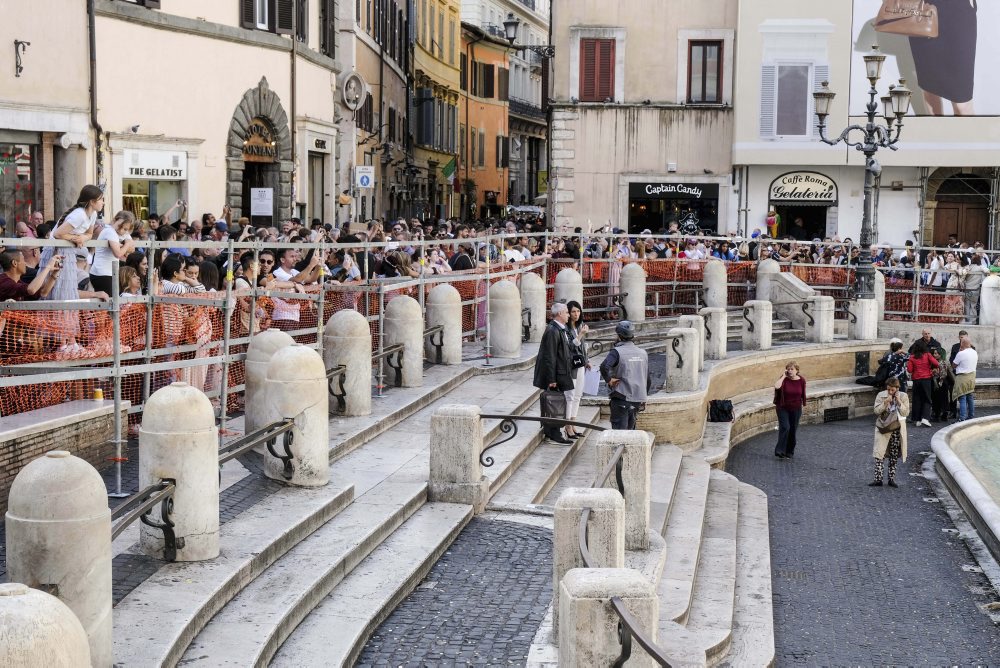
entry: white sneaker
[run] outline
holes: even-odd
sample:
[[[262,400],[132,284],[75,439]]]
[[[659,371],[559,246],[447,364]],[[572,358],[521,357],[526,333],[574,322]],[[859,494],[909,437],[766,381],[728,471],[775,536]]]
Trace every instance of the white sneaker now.
[[[932,424],[926,419],[922,419],[919,424],[922,426],[927,427],[932,427]]]

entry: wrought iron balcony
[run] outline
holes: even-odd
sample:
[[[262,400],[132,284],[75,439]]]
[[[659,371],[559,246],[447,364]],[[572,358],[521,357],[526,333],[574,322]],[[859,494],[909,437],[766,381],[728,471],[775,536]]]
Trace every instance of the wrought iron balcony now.
[[[527,101],[512,97],[509,97],[509,113],[515,115],[532,119],[536,119],[542,121],[546,120],[546,114],[541,107]]]

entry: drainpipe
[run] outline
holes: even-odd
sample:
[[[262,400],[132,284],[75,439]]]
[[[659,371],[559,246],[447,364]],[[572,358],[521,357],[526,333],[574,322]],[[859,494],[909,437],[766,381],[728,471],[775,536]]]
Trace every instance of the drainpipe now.
[[[387,120],[384,86],[385,52],[385,43],[384,24],[379,30],[382,37],[379,46],[379,57],[380,61],[379,76],[380,105],[378,123],[378,147],[385,151],[383,137],[383,129],[386,125]],[[388,165],[382,162],[381,156],[377,158],[380,171],[380,177],[378,181],[378,204],[384,208],[383,217],[388,207],[384,207],[385,183],[388,171]],[[372,219],[376,218],[374,205],[373,203]],[[379,16],[384,23],[384,13]]]
[[[90,123],[95,135],[95,180],[97,185],[104,188],[104,175],[103,156],[101,144],[104,132],[97,118],[97,72],[96,39],[95,0],[87,0],[89,50],[90,80]]]
[[[297,31],[298,8],[299,0],[292,0],[292,32],[291,36],[292,42],[290,70],[290,81],[291,91],[290,110],[291,114],[290,125],[290,133],[292,168],[290,180],[290,218],[295,215],[296,198],[297,154],[296,131],[297,69],[298,40]]]

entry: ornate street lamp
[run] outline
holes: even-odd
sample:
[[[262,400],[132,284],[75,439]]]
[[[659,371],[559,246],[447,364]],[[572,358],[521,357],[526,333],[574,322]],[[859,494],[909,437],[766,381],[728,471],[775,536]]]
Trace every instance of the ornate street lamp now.
[[[889,95],[880,98],[876,88],[886,56],[880,52],[878,46],[873,46],[872,51],[864,56],[866,75],[870,83],[869,100],[866,113],[868,122],[864,125],[849,125],[836,139],[829,139],[826,134],[826,120],[836,93],[830,90],[828,82],[823,82],[821,89],[813,94],[815,111],[818,118],[818,127],[822,141],[832,146],[842,142],[866,155],[865,174],[864,205],[860,241],[860,253],[855,282],[855,297],[859,299],[873,299],[875,276],[870,249],[872,242],[872,197],[875,180],[881,173],[881,166],[875,158],[877,151],[882,148],[897,150],[904,118],[910,110],[911,91],[905,86],[905,81],[901,79],[898,85],[890,86]],[[883,107],[882,114],[885,124],[878,122],[880,100]],[[861,133],[859,141],[852,141],[849,136],[856,131]]]
[[[549,45],[526,45],[514,46],[516,39],[520,24],[520,20],[512,13],[508,13],[506,20],[503,22],[505,37],[511,45],[513,50],[520,52],[527,50],[537,54],[544,58],[553,58],[555,51],[554,47]]]

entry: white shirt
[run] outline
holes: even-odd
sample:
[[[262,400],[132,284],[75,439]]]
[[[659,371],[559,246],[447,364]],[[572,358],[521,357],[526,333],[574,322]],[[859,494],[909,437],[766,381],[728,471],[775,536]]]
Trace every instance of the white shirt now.
[[[93,276],[112,276],[112,263],[114,255],[110,247],[98,247],[96,250],[90,272]],[[124,242],[127,237],[120,237],[113,227],[107,226],[99,233],[98,240],[104,240],[109,242],[116,241],[120,244]]]
[[[523,261],[525,258],[522,252],[512,248],[504,251],[504,256],[507,261],[513,263]]]
[[[972,373],[976,371],[978,360],[978,355],[977,351],[970,347],[957,353],[954,360],[956,374]]]
[[[96,222],[97,214],[95,211],[89,218],[86,214],[84,208],[78,207],[71,212],[64,220],[63,222],[71,225],[74,234],[82,234],[90,231]]]
[[[274,300],[274,308],[272,316],[272,320],[282,320],[298,322],[299,316],[300,302],[290,302],[276,298]],[[272,271],[275,278],[281,281],[291,281],[299,272],[293,268],[287,270],[279,266]]]

